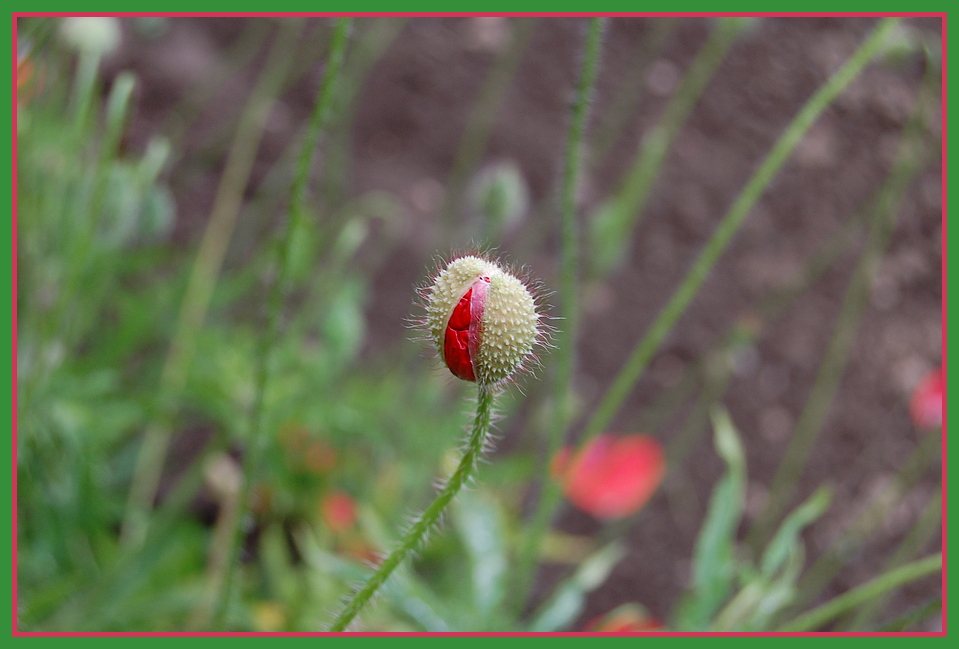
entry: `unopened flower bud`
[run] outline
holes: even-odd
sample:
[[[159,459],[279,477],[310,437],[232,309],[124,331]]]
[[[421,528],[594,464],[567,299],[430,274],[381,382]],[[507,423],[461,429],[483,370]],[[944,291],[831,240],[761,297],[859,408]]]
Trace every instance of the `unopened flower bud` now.
[[[484,384],[493,384],[508,378],[529,358],[542,330],[534,299],[524,283],[495,263],[477,256],[464,256],[453,261],[439,273],[432,285],[426,289],[427,325],[441,358],[453,374],[459,378]]]

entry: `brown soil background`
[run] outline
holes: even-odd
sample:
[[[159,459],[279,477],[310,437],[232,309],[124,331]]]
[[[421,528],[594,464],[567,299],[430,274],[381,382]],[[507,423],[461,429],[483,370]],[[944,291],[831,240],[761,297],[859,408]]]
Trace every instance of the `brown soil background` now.
[[[589,309],[581,324],[576,381],[587,409],[598,400],[634,343],[643,335],[753,171],[801,105],[859,45],[876,21],[870,18],[773,18],[761,20],[731,48],[666,158],[626,262],[603,286],[584,295]],[[375,189],[393,192],[407,207],[398,241],[375,281],[367,313],[371,334],[363,353],[372,358],[407,336],[402,319],[432,255],[469,243],[461,233],[450,237],[437,218],[443,184],[507,23],[466,18],[418,18],[409,20],[363,82],[348,133],[354,156],[346,172],[345,198]],[[749,310],[749,306],[802,264],[883,182],[922,75],[921,61],[870,67],[818,121],[760,201],[616,419],[614,428],[628,429],[654,397]],[[835,490],[832,508],[805,536],[809,561],[814,560],[895,472],[923,434],[910,423],[907,397],[922,375],[940,364],[942,349],[941,167],[937,151],[903,200],[891,245],[876,279],[843,380],[801,480],[795,504],[824,482]],[[532,213],[499,247],[511,259],[530,266],[547,287],[556,287],[556,211],[552,208],[586,19],[540,18],[499,111],[483,160],[515,160],[529,184]],[[779,464],[789,434],[806,401],[861,248],[859,244],[763,331],[756,345],[740,358],[724,401],[746,444],[750,486],[747,517],[755,512]],[[681,490],[693,505],[678,512],[661,490],[626,535],[632,549],[605,585],[591,595],[583,621],[626,601],[638,601],[665,620],[689,578],[689,559],[708,495],[723,467],[705,436],[690,454]],[[245,19],[171,19],[162,33],[148,39],[127,19],[122,49],[107,62],[107,75],[131,68],[140,78],[137,109],[128,145],[135,150],[168,119],[187,89],[223,64],[226,51],[246,29]],[[580,215],[585,215],[616,188],[645,129],[654,124],[669,97],[670,80],[684,72],[709,33],[709,19],[684,18],[643,77],[643,96],[611,154],[583,178]],[[215,149],[216,133],[233,133],[221,123],[244,103],[260,65],[255,63],[226,79],[184,141],[206,143],[185,151],[170,176],[178,208],[177,241],[194,243],[210,211],[220,167],[190,165],[191,156]],[[931,469],[867,544],[853,556],[825,596],[834,595],[877,575],[942,479]],[[633,53],[652,34],[654,19],[616,17],[609,24],[591,122],[599,123],[623,80]],[[305,123],[322,67],[315,64],[274,109],[253,175],[254,188]],[[938,575],[903,587],[885,609],[892,616],[942,593]],[[568,532],[593,533],[600,526],[586,515],[568,509],[557,523]],[[907,24],[930,34],[942,33],[939,19],[910,19]],[[689,406],[655,433],[666,440],[678,429]],[[505,424],[503,450],[530,443]],[[540,593],[559,575],[554,568],[541,572]],[[314,36],[328,34],[329,20],[310,21]],[[938,139],[938,114],[930,127]]]

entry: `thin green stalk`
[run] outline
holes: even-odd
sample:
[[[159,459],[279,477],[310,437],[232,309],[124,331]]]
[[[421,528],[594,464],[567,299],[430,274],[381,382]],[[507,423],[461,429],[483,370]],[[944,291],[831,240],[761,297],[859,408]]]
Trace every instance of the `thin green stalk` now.
[[[486,78],[470,117],[449,173],[441,215],[448,227],[461,222],[453,217],[460,205],[469,175],[477,166],[485,149],[501,104],[537,21],[532,18],[517,18],[511,22],[512,37],[508,45],[500,50]]]
[[[261,469],[266,425],[265,396],[272,376],[274,351],[278,345],[283,303],[290,290],[289,256],[294,234],[300,226],[303,216],[308,182],[320,135],[329,121],[334,95],[340,79],[348,37],[352,23],[352,18],[338,18],[330,42],[330,51],[323,79],[301,150],[292,186],[289,216],[277,250],[278,276],[268,295],[267,321],[257,354],[257,368],[254,386],[254,399],[250,417],[251,427],[248,435],[243,464],[243,483],[231,532],[228,536],[230,546],[223,583],[213,621],[213,627],[221,626],[231,597],[242,532],[242,523],[249,510],[249,503]]]
[[[843,224],[837,232],[823,244],[799,270],[759,300],[729,329],[723,339],[703,355],[703,360],[688,369],[681,382],[700,381],[693,375],[702,375],[705,385],[681,429],[673,436],[666,451],[669,467],[664,485],[667,495],[672,501],[676,496],[676,490],[685,480],[681,463],[707,426],[711,406],[722,400],[731,377],[726,357],[737,348],[751,344],[759,337],[766,324],[778,315],[837,262],[855,241],[855,236],[862,229],[863,214],[858,213]],[[647,407],[642,418],[651,423],[634,427],[643,430],[654,430],[653,422],[664,419],[675,407],[651,421]]]
[[[877,202],[866,244],[848,286],[834,330],[804,409],[797,422],[771,486],[767,503],[754,522],[746,537],[746,542],[757,552],[786,508],[828,414],[841,380],[857,334],[860,319],[868,303],[871,282],[886,250],[894,230],[898,206],[920,166],[921,150],[919,138],[924,122],[925,96],[929,89],[925,83],[916,100],[912,118],[904,130],[894,166]]]
[[[593,250],[591,276],[604,276],[619,264],[626,250],[630,232],[634,230],[640,219],[644,205],[662,166],[663,160],[728,50],[748,23],[748,18],[718,18],[710,36],[697,55],[665,109],[659,122],[644,135],[640,143],[635,162],[622,184],[622,189],[608,204],[600,208],[591,221],[589,234]]]
[[[383,585],[395,569],[415,550],[420,547],[428,533],[436,527],[443,512],[467,481],[473,477],[488,437],[494,404],[496,389],[479,383],[476,411],[472,429],[464,454],[458,466],[436,498],[417,519],[403,536],[398,545],[386,558],[364,584],[354,594],[330,626],[329,631],[342,632]]]
[[[900,544],[895,553],[884,566],[884,573],[901,565],[921,551],[941,526],[943,512],[941,487],[929,500],[918,520]],[[865,604],[845,627],[848,630],[867,630],[873,620],[882,610],[888,600],[888,594],[877,597]]]
[[[597,125],[589,153],[590,167],[596,167],[605,158],[621,136],[629,120],[635,116],[636,107],[641,101],[646,83],[649,65],[661,55],[666,44],[676,31],[680,21],[677,17],[651,19],[651,26],[629,61],[623,66],[626,72],[609,109],[604,111],[605,115]]]
[[[95,93],[97,86],[96,82],[101,56],[99,52],[81,51],[78,60],[74,85],[75,93],[73,99],[75,137],[81,139],[86,128],[93,108]]]
[[[660,394],[647,406],[630,427],[636,430],[656,430],[703,384],[718,381],[721,374],[729,374],[722,369],[725,357],[736,347],[750,344],[759,337],[766,323],[779,315],[798,297],[835,265],[856,240],[856,236],[862,229],[863,216],[860,210],[844,224],[811,255],[801,268],[744,311],[738,320],[728,328],[722,339],[710,347],[697,362],[686,367],[680,379]],[[681,462],[688,448],[695,444],[708,421],[708,407],[704,410],[697,404],[693,412],[700,412],[695,418],[698,423],[694,427],[686,423],[666,450],[671,464]],[[724,390],[715,393],[711,398],[720,400]],[[693,414],[686,421],[694,420]]]
[[[803,136],[822,112],[859,73],[879,51],[899,19],[883,19],[870,36],[850,58],[806,103],[774,145],[763,162],[745,186],[673,296],[660,313],[645,336],[640,340],[586,425],[581,444],[599,435],[605,430],[660,345],[697,293],[711,270],[750,211]],[[550,480],[544,487],[544,493],[540,506],[544,519],[548,521],[559,502],[559,488]],[[525,552],[535,551],[536,546],[526,543]],[[521,554],[520,569],[524,567]]]
[[[595,411],[585,430],[583,439],[587,440],[603,432],[608,426],[663,340],[689,305],[743,221],[806,132],[822,112],[859,73],[879,51],[899,19],[883,19],[870,36],[850,58],[807,102],[786,129],[735,201],[681,284],[653,323],[645,337],[640,340]]]
[[[554,357],[557,367],[553,410],[554,416],[546,435],[546,449],[540,473],[544,477],[541,496],[520,550],[516,575],[520,585],[512,591],[516,597],[523,597],[531,580],[537,552],[559,495],[557,486],[548,477],[548,462],[561,447],[569,420],[579,316],[579,257],[576,206],[576,197],[582,165],[582,146],[589,110],[594,92],[607,19],[591,18],[585,40],[583,62],[570,122],[562,183],[560,208],[561,252],[559,298],[563,324],[556,336],[556,352]]]
[[[108,162],[116,158],[118,153],[120,140],[129,115],[129,109],[131,96],[136,84],[136,77],[130,72],[124,71],[117,75],[113,83],[107,103],[103,137],[100,154],[100,164],[101,168]]]
[[[862,585],[843,594],[784,625],[777,628],[775,632],[799,632],[816,630],[824,624],[844,613],[895,588],[930,575],[942,570],[942,553],[938,553],[913,562],[879,576]]]
[[[182,193],[188,193],[195,185],[204,181],[206,170],[218,160],[234,128],[234,106],[224,106],[220,112],[221,119],[209,130],[198,134],[192,139],[189,154],[177,161],[177,176]],[[284,96],[306,76],[320,67],[327,42],[322,29],[305,32],[284,83],[276,95]],[[249,50],[245,47],[234,53],[226,53],[224,59],[234,56],[238,59],[225,70],[221,69],[208,80],[200,81],[201,85],[213,84],[236,77],[236,70],[245,65],[246,58],[259,54],[259,36],[255,33],[250,37],[257,40],[250,45]],[[188,113],[184,117],[185,123],[180,126],[172,125],[176,130],[170,139],[179,142],[198,116]],[[284,199],[288,199],[288,179],[284,179]],[[291,137],[295,145],[299,143],[299,137]],[[214,85],[211,89],[214,93],[220,89]],[[195,101],[204,101],[205,97],[199,96]],[[200,105],[201,112],[206,106]],[[288,172],[290,167],[284,166]]]
[[[349,58],[344,64],[343,82],[335,99],[334,113],[339,121],[331,131],[325,155],[323,200],[324,214],[334,214],[343,201],[343,195],[347,193],[349,172],[353,168],[352,151],[354,131],[352,124],[356,114],[356,101],[371,69],[382,57],[400,34],[409,18],[388,16],[356,21],[356,33]],[[360,29],[366,20],[368,25],[367,29]]]
[[[563,325],[556,336],[557,351],[554,358],[557,365],[555,419],[548,435],[548,458],[561,446],[569,417],[569,402],[572,391],[579,316],[579,238],[576,209],[576,199],[582,163],[582,143],[594,91],[606,20],[594,17],[590,22],[585,44],[583,65],[570,125],[564,169],[561,200],[561,247],[559,299]]]
[[[347,38],[352,25],[352,18],[339,18],[330,42],[330,53],[318,100],[313,111],[307,133],[304,138],[296,173],[293,183],[290,216],[287,226],[287,235],[291,234],[302,217],[306,191],[318,140],[321,132],[331,118],[331,108],[335,100],[335,90],[339,83],[345,52]],[[285,278],[286,269],[286,258],[289,251],[289,235],[284,242],[287,243],[280,248],[280,266],[281,278]],[[275,290],[273,295],[277,301],[281,296]],[[271,316],[275,315],[275,311],[271,311]]]
[[[286,21],[286,26],[278,35],[266,67],[243,113],[234,143],[227,160],[208,223],[187,285],[173,338],[162,369],[158,391],[158,414],[146,431],[138,455],[127,503],[121,534],[122,543],[129,549],[141,548],[146,535],[149,519],[171,435],[171,421],[185,385],[197,342],[197,335],[203,324],[240,208],[268,115],[294,53],[301,21]]]
[[[188,131],[217,92],[221,90],[226,82],[240,73],[243,68],[250,64],[262,48],[272,30],[271,21],[259,19],[244,20],[244,28],[233,44],[217,58],[221,65],[210,66],[210,74],[201,76],[182,97],[168,114],[158,131],[165,134],[172,142],[182,142]],[[191,147],[196,147],[199,143],[192,140]]]

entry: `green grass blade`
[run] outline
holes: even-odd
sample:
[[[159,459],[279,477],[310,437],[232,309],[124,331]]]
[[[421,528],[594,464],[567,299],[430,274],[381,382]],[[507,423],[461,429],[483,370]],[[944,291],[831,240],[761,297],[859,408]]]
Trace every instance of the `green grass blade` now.
[[[857,334],[860,319],[867,306],[873,278],[891,240],[899,204],[921,165],[922,149],[919,137],[924,126],[924,108],[931,93],[931,83],[924,83],[915,102],[911,119],[904,129],[894,167],[877,201],[865,247],[848,285],[834,331],[819,368],[807,402],[796,424],[780,465],[770,487],[768,501],[754,522],[747,536],[747,543],[755,549],[764,542],[776,520],[786,508],[805,467],[817,437],[825,421],[840,383]]]
[[[628,248],[631,232],[635,229],[665,158],[700,97],[730,48],[742,31],[754,19],[732,18],[718,18],[712,33],[688,69],[674,95],[664,110],[661,121],[646,133],[641,141],[636,161],[628,173],[618,194],[597,208],[589,220],[590,276],[603,277],[620,264]]]
[[[608,426],[662,342],[689,305],[746,217],[805,134],[822,112],[880,51],[888,36],[898,23],[899,19],[884,19],[850,58],[806,103],[777,141],[761,165],[747,183],[682,282],[642,339],[637,344],[595,411],[586,428],[583,438],[587,439],[602,433]]]
[[[579,237],[577,231],[576,198],[582,164],[582,146],[591,100],[595,87],[605,28],[605,19],[592,18],[585,38],[583,60],[569,127],[560,200],[560,223],[561,245],[559,298],[563,324],[556,336],[554,360],[556,364],[554,414],[545,435],[546,447],[539,475],[543,476],[542,492],[518,554],[515,585],[513,591],[515,607],[521,608],[531,580],[536,555],[552,515],[560,499],[559,486],[548,477],[548,463],[562,445],[569,418],[574,371],[577,329],[579,312]]]
[[[694,549],[692,568],[691,592],[679,606],[675,624],[681,630],[705,630],[716,612],[729,596],[737,571],[735,561],[736,532],[745,503],[746,477],[745,453],[734,426],[725,410],[718,410],[713,413],[714,438],[715,448],[727,465],[727,471],[714,488],[709,507]]]

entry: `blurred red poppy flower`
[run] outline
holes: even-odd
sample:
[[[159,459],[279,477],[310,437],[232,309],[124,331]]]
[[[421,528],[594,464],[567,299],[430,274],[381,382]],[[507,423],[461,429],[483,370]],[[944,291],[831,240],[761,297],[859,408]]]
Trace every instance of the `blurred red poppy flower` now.
[[[550,470],[563,486],[566,497],[578,508],[600,519],[620,518],[638,511],[649,499],[661,483],[665,470],[665,457],[660,443],[652,437],[637,434],[621,436],[606,434],[594,438],[575,453],[567,448],[560,451],[553,459]]]
[[[664,630],[663,624],[651,616],[642,605],[634,603],[628,603],[618,607],[610,612],[592,619],[584,628],[585,632],[608,633],[652,632]]]
[[[331,530],[335,533],[342,533],[350,529],[356,521],[356,507],[352,497],[341,491],[334,491],[322,497],[321,506],[321,511],[323,519]]]
[[[918,428],[925,429],[938,427],[942,425],[943,393],[943,375],[941,368],[931,372],[925,376],[915,389],[910,400],[910,413],[914,423]]]

